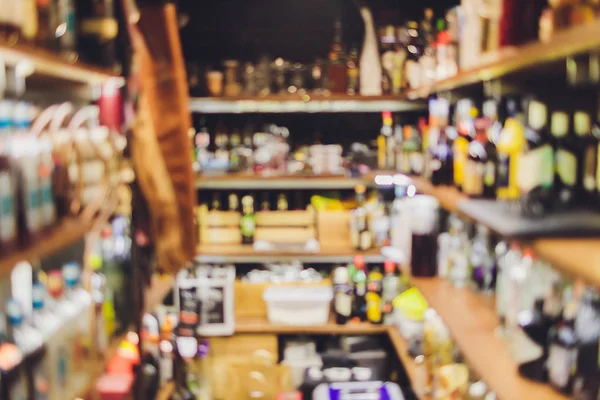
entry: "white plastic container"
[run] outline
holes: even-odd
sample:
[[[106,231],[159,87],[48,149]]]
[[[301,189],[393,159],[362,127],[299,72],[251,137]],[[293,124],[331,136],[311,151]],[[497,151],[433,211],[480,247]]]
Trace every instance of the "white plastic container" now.
[[[333,297],[333,288],[324,286],[311,287],[270,286],[263,293],[263,298],[267,304],[267,312],[269,322],[275,324],[311,326],[316,325],[324,325],[328,322],[330,306],[331,301]]]

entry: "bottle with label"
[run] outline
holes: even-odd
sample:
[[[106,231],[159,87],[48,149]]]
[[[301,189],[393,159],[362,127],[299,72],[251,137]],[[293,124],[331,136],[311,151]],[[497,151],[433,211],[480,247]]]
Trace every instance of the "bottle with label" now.
[[[240,226],[242,237],[242,244],[254,244],[254,237],[256,229],[256,219],[254,209],[254,200],[252,196],[247,195],[242,198],[242,216],[240,222]]]
[[[474,122],[475,136],[468,146],[467,157],[464,168],[463,185],[463,191],[470,197],[479,198],[485,196],[485,187],[486,169],[488,162],[488,156],[486,151],[488,139],[487,136],[487,128],[488,120],[485,118],[477,118]]]
[[[578,187],[581,194],[581,203],[585,206],[591,208],[596,208],[595,204],[598,194],[597,174],[598,170],[598,153],[600,133],[599,125],[592,126],[589,113],[579,110],[574,113],[573,119],[574,131],[578,138],[578,170],[577,174],[578,178]]]
[[[345,51],[342,38],[343,33],[341,19],[336,19],[334,26],[334,37],[330,47],[329,56],[329,64],[327,70],[327,75],[329,86],[329,90],[333,93],[345,93],[347,89],[347,76],[345,55]]]
[[[489,229],[480,224],[477,227],[477,232],[471,246],[470,257],[470,262],[472,270],[472,280],[477,290],[487,293],[491,293],[494,289],[495,277],[494,265],[491,251]]]
[[[377,139],[377,148],[378,146],[377,155],[378,167],[380,170],[393,169],[394,159],[389,160],[390,146],[393,150],[393,140],[392,135],[393,131],[392,126],[393,121],[391,112],[385,110],[382,114],[382,119],[383,121],[380,133]]]
[[[384,263],[384,270],[385,274],[382,283],[382,304],[383,324],[391,324],[394,322],[393,313],[393,301],[400,293],[400,280],[396,273],[396,263],[392,260],[387,259]]]
[[[522,120],[523,116],[519,97],[508,97],[505,101],[505,109],[506,117],[503,129],[501,131],[496,148],[497,148],[498,161],[497,168],[496,196],[499,200],[510,203],[516,202],[519,198],[519,188],[517,184],[517,178],[520,159],[522,153],[526,142]]]
[[[368,275],[367,280],[367,292],[365,297],[366,301],[367,319],[370,323],[379,324],[383,323],[382,312],[382,284],[383,276],[378,268],[374,268]]]
[[[554,177],[554,163],[553,148],[550,136],[548,132],[548,112],[545,104],[535,99],[529,99],[526,103],[526,126],[525,131],[526,145],[518,163],[517,184],[519,189],[521,209],[524,215],[532,217],[539,217],[545,214],[552,206],[552,189]],[[551,132],[568,128],[568,119],[565,113],[563,119],[562,113],[552,113]],[[567,126],[563,127],[566,121]]]
[[[600,392],[600,351],[599,347],[600,341],[600,297],[597,290],[593,288],[587,288],[582,294],[577,315],[575,322],[575,330],[578,349],[577,350],[576,373],[574,381],[574,399],[578,400],[597,399]]]
[[[549,343],[548,368],[548,376],[550,384],[557,390],[566,395],[571,395],[573,391],[573,385],[575,378],[575,370],[577,358],[577,343],[575,329],[575,319],[577,312],[577,304],[573,302],[568,303],[563,312],[563,319],[558,325],[554,327],[548,339]]]
[[[79,22],[78,32],[79,36],[78,45],[81,50],[81,55],[87,62],[104,67],[108,68],[118,73],[120,68],[117,67],[116,46],[116,38],[118,34],[118,25],[115,15],[114,5],[117,4],[112,0],[97,0],[93,1],[81,1],[77,3],[77,14]]]
[[[77,55],[76,52],[77,42],[75,14],[74,4],[73,0],[57,0],[57,17],[55,31],[55,38],[58,50],[70,59],[76,59]]]
[[[419,24],[415,21],[409,21],[406,26],[406,47],[407,53],[406,60],[404,64],[404,69],[405,83],[404,87],[416,89],[420,86],[421,70],[420,71],[419,61],[422,51],[422,43],[419,37]]]
[[[198,280],[196,274],[195,268],[189,268],[178,273],[177,278],[177,290],[179,314],[177,336],[194,337],[199,321],[200,304],[197,292],[197,284]]]
[[[498,262],[498,270],[496,290],[496,300],[495,304],[499,325],[499,331],[502,335],[507,336],[507,329],[506,317],[510,299],[509,296],[510,289],[511,269],[515,264],[520,262],[521,254],[519,243],[515,241],[510,243],[510,248],[507,248],[506,243],[502,241],[496,246],[495,251]]]
[[[578,140],[570,131],[569,126],[569,117],[567,113],[559,111],[552,112],[552,135],[555,141],[554,158],[554,194],[553,198],[557,209],[565,210],[570,208],[574,203],[576,199],[578,178],[577,175],[577,160]]]
[[[450,105],[448,101],[444,99],[437,99],[434,104],[435,118],[436,125],[438,126],[439,135],[435,144],[432,148],[432,154],[430,163],[431,179],[432,184],[437,185],[449,185],[453,184],[454,169],[453,148],[453,140],[451,132],[455,128],[449,126],[450,109]]]
[[[355,188],[357,207],[354,211],[354,219],[352,229],[351,229],[356,250],[364,251],[370,249],[373,243],[372,233],[369,227],[368,213],[365,206],[366,202],[365,196],[366,188],[364,185],[357,185]]]
[[[468,147],[475,133],[474,124],[474,118],[476,118],[478,113],[477,109],[474,105],[472,100],[468,99],[460,99],[456,105],[455,118],[456,127],[458,135],[453,143],[453,156],[454,166],[453,170],[454,176],[454,184],[459,190],[463,190],[464,177],[464,173],[468,155]]]
[[[487,140],[485,146],[485,152],[487,156],[487,161],[485,165],[484,178],[484,198],[496,199],[496,190],[497,168],[498,160],[496,146],[498,142],[502,126],[498,119],[498,105],[496,101],[492,99],[484,101],[483,108],[483,117],[487,120],[486,122]]]
[[[367,276],[364,258],[358,254],[354,259],[354,263],[356,270],[353,276],[354,295],[353,310],[353,317],[361,321],[365,321],[367,317],[366,301],[367,287]]]
[[[17,214],[14,175],[11,166],[11,139],[12,117],[14,103],[4,100],[0,102],[0,144],[1,148],[0,153],[0,244],[5,247],[10,247],[15,244],[17,237]]]
[[[518,327],[511,332],[511,348],[513,356],[518,364],[519,375],[531,380],[543,382],[545,377],[545,367],[546,361],[544,349],[546,345],[548,330],[544,322],[542,314],[543,306],[543,299],[537,299],[534,304],[532,310],[522,310],[518,316]]]
[[[333,283],[334,295],[334,309],[336,321],[337,324],[344,324],[348,322],[352,315],[352,288],[350,284],[350,275],[347,267],[342,266],[338,266],[334,271]]]
[[[347,70],[347,80],[348,84],[347,89],[347,94],[352,95],[358,94],[359,90],[359,76],[360,74],[358,57],[359,53],[358,48],[355,46],[351,48],[346,66]]]

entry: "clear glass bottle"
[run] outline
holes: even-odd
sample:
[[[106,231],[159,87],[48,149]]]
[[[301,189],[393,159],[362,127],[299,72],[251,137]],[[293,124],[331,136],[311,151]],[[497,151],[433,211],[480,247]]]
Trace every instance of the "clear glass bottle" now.
[[[577,357],[577,337],[575,331],[575,318],[577,314],[577,303],[571,302],[566,305],[563,314],[562,321],[555,326],[549,337],[548,374],[548,379],[551,385],[560,392],[566,395],[571,395],[573,390],[573,385],[575,378],[575,369]]]
[[[487,293],[491,293],[494,289],[493,285],[495,280],[495,271],[493,270],[494,264],[491,252],[489,229],[481,224],[477,225],[476,235],[472,242],[470,254],[470,261],[472,272],[472,280],[477,290]]]

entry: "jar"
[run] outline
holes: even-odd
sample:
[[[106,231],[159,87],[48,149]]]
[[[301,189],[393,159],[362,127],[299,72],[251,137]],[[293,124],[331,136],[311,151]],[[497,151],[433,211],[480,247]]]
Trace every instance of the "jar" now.
[[[409,199],[411,235],[411,267],[412,275],[416,277],[431,277],[436,276],[437,272],[438,230],[438,223],[439,203],[433,196],[423,195],[419,195]]]

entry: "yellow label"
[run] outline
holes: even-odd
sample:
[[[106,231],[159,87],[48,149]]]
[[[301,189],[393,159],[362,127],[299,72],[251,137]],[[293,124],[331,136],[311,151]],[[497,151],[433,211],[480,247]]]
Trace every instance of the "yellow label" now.
[[[381,308],[382,310],[381,297],[376,293],[372,292],[368,292],[365,297],[367,305],[367,317],[369,321],[374,322],[378,322],[382,319],[382,315]]]
[[[378,168],[381,170],[385,169],[387,164],[386,161],[386,144],[387,140],[385,135],[379,135],[377,139],[377,144],[378,150],[377,154],[378,164]]]
[[[560,178],[563,183],[568,186],[573,186],[576,184],[577,176],[577,159],[573,153],[563,149],[558,149],[555,156],[556,158],[555,162],[556,168],[556,172]]]
[[[465,137],[459,136],[454,143],[454,181],[457,186],[462,186],[464,179],[464,171],[467,157],[468,145],[468,141]]]
[[[515,200],[519,198],[519,190],[517,184],[517,178],[521,154],[525,144],[524,130],[522,125],[516,118],[510,118],[506,120],[505,125],[501,132],[497,148],[499,160],[497,174],[497,198],[505,200]]]

